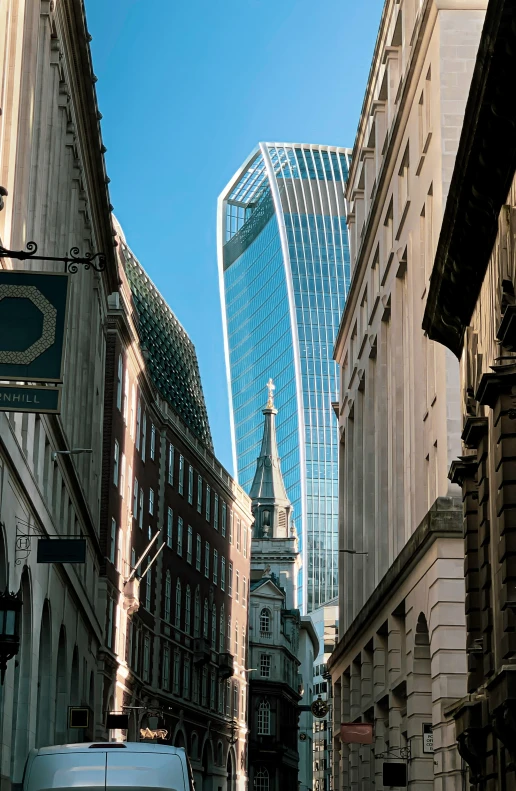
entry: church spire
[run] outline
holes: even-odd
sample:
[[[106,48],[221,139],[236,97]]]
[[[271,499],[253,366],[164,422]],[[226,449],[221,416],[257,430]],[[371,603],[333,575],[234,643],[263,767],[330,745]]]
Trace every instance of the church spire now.
[[[282,476],[276,436],[275,417],[279,412],[274,405],[273,394],[275,387],[273,382],[270,378],[267,384],[268,398],[266,406],[263,412],[264,418],[264,428],[261,449],[257,462],[257,466],[250,492],[253,512],[255,516],[255,538],[278,538],[288,537],[290,530],[291,504],[287,494]]]

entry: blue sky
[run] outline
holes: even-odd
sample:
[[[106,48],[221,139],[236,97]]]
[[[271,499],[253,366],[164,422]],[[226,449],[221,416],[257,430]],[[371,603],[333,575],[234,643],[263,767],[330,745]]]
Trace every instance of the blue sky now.
[[[229,419],[216,260],[216,204],[219,193],[259,140],[353,145],[383,2],[379,0],[223,0],[85,0],[97,85],[112,202],[129,244],[188,332],[196,346],[216,453],[220,461],[232,472]]]

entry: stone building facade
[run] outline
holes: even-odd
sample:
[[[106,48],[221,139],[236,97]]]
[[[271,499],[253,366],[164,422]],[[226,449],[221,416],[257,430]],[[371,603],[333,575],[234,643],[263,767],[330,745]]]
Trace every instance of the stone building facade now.
[[[107,258],[104,272],[81,268],[70,279],[61,415],[0,413],[0,590],[20,591],[23,599],[20,652],[8,665],[4,684],[0,689],[0,789],[19,788],[28,750],[34,746],[76,740],[77,732],[68,729],[68,704],[82,704],[90,709],[90,726],[82,735],[83,739],[101,733],[100,680],[97,674],[97,657],[104,638],[104,614],[99,604],[99,575],[103,560],[99,523],[101,506],[102,416],[106,356],[103,330],[108,312],[108,295],[117,288],[117,271],[102,139],[84,8],[80,0],[29,2],[25,0],[8,0],[0,5],[0,183],[6,192],[0,214],[0,240],[3,247],[18,251],[34,240],[39,255],[65,257],[74,246],[83,254],[102,251]],[[36,564],[36,535],[52,536],[83,536],[87,539],[86,564]],[[63,263],[12,260],[4,256],[0,267],[63,272]],[[53,456],[54,451],[87,448],[91,453]]]
[[[351,286],[334,349],[341,373],[340,399],[337,406],[340,439],[339,642],[329,662],[334,694],[334,789],[381,788],[384,762],[407,762],[409,786],[460,789],[461,767],[453,732],[445,713],[446,707],[465,691],[466,675],[463,563],[459,490],[447,480],[448,467],[460,448],[459,372],[452,353],[428,341],[421,329],[432,262],[450,181],[486,4],[477,0],[417,2],[386,0],[353,153],[347,189],[351,254]],[[374,754],[370,746],[340,742],[341,722],[371,722],[374,730]],[[423,752],[423,728],[433,733],[433,754]]]
[[[208,791],[243,791],[246,782],[247,654],[247,627],[250,585],[251,515],[250,500],[215,459],[194,348],[186,333],[132,253],[118,227],[120,289],[109,298],[104,434],[105,464],[102,489],[101,532],[107,547],[101,594],[106,620],[106,641],[102,650],[103,710],[129,714],[129,731],[111,736],[138,740],[151,712],[156,715],[169,743],[187,748],[198,788]]]
[[[513,3],[495,0],[488,7],[464,120],[464,125],[432,274],[424,324],[428,334],[460,358],[461,388],[462,450],[450,467],[450,478],[462,487],[466,596],[465,607],[468,661],[467,687],[461,700],[447,710],[450,719],[455,725],[458,747],[468,769],[470,784],[480,789],[516,789],[516,673],[515,518],[516,507],[514,464],[516,453],[515,395],[516,387],[515,285],[516,281],[516,161],[514,81],[516,10]]]

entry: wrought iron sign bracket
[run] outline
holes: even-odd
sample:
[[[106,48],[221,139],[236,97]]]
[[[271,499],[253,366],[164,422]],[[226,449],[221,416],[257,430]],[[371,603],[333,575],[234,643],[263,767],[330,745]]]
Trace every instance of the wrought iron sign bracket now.
[[[32,547],[32,543],[31,542],[33,537],[42,536],[43,534],[37,525],[31,525],[17,518],[16,521],[15,558],[15,565],[20,565],[29,557]]]
[[[385,759],[404,760],[410,763],[411,757],[411,748],[410,743],[406,746],[408,747],[393,748],[387,751],[379,753],[374,753],[374,757],[378,759]]]
[[[0,258],[6,257],[23,261],[28,260],[33,260],[59,262],[64,263],[66,272],[73,274],[79,272],[79,266],[83,266],[86,270],[92,268],[98,272],[104,271],[106,267],[106,259],[105,254],[101,252],[93,253],[88,252],[83,256],[79,255],[80,251],[78,247],[72,247],[68,256],[62,257],[36,255],[38,248],[35,242],[31,241],[26,244],[26,250],[16,251],[7,249],[0,245]]]

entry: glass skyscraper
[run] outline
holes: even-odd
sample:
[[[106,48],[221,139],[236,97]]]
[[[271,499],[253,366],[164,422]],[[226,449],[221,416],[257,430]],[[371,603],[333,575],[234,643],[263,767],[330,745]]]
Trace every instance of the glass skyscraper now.
[[[306,613],[337,596],[338,571],[338,451],[337,422],[331,404],[338,400],[338,369],[332,358],[332,351],[349,284],[349,255],[344,193],[350,154],[348,149],[317,145],[261,143],[237,172],[220,197],[218,208],[218,258],[231,417],[234,464],[240,485],[249,492],[256,466],[262,435],[262,409],[266,400],[266,383],[271,376],[276,387],[275,404],[278,409],[277,436],[283,474],[300,540],[303,564],[299,581],[300,607]]]

